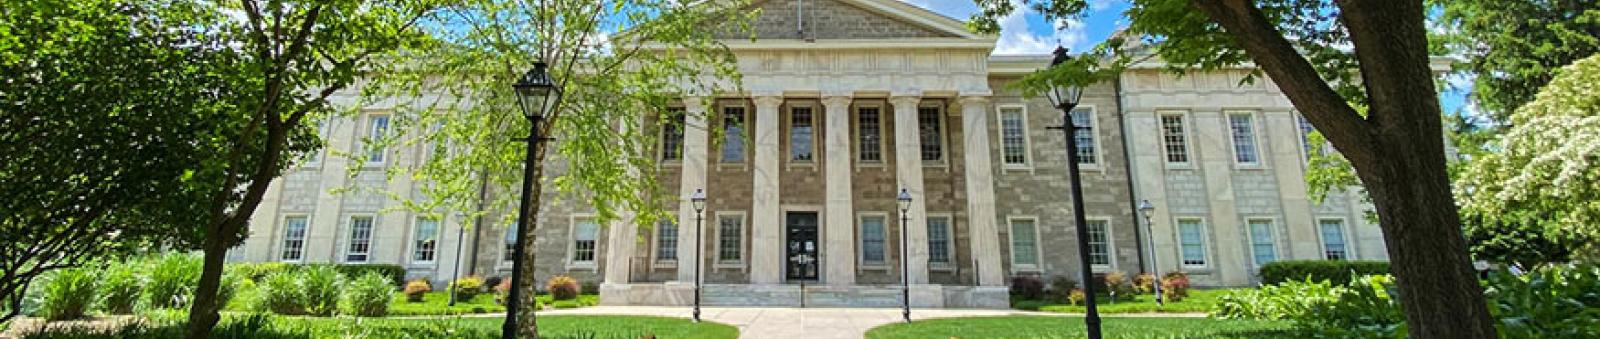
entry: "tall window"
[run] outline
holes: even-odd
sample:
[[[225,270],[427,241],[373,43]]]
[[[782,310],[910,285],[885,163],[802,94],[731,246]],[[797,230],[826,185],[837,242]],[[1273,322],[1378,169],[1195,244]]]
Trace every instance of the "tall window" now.
[[[1010,221],[1010,232],[1012,263],[1015,269],[1037,269],[1039,261],[1037,243],[1037,231],[1035,221],[1030,219],[1018,219]]]
[[[1104,220],[1087,220],[1088,241],[1090,262],[1091,266],[1104,267],[1110,267],[1112,263],[1111,256],[1111,244],[1109,240],[1109,233],[1108,221]]]
[[[678,228],[674,222],[667,220],[660,220],[657,227],[658,234],[657,238],[656,257],[656,262],[672,262],[677,260]]]
[[[1308,162],[1312,154],[1312,144],[1311,135],[1315,130],[1314,126],[1302,115],[1297,115],[1297,120],[1300,131],[1303,150],[1304,155]]]
[[[578,219],[573,229],[571,261],[571,265],[586,266],[591,266],[595,264],[597,248],[597,241],[599,229],[599,225],[592,220],[588,219]]]
[[[1325,255],[1325,258],[1329,260],[1343,260],[1348,258],[1344,233],[1343,222],[1337,219],[1326,219],[1320,221],[1320,225]]]
[[[413,236],[413,241],[412,262],[431,262],[435,261],[437,243],[439,230],[439,221],[431,218],[418,218],[416,224]]]
[[[1257,267],[1272,262],[1276,260],[1276,245],[1274,240],[1271,220],[1265,219],[1252,219],[1247,221],[1250,234],[1254,262]]]
[[[1242,164],[1255,164],[1259,163],[1259,159],[1253,127],[1253,123],[1251,115],[1247,113],[1241,114],[1229,114],[1228,116],[1232,139],[1233,140],[1236,162]]]
[[[1074,126],[1074,136],[1076,143],[1076,152],[1077,160],[1078,164],[1091,165],[1097,164],[1097,148],[1095,135],[1093,118],[1094,116],[1093,111],[1087,108],[1080,108],[1072,111],[1072,122]]]
[[[920,152],[922,161],[938,163],[943,163],[942,125],[941,122],[940,111],[938,107],[920,107],[918,110],[918,127],[921,146]]]
[[[862,250],[861,259],[863,265],[881,265],[886,263],[886,240],[885,217],[881,216],[862,216],[860,223],[860,245]]]
[[[1179,219],[1178,226],[1182,263],[1184,266],[1206,266],[1206,248],[1204,244],[1203,225],[1199,219]]]
[[[731,106],[727,107],[723,107],[723,127],[722,162],[727,163],[743,163],[746,157],[745,138],[745,126],[744,122],[745,110],[744,106]]]
[[[324,144],[320,147],[309,152],[308,151],[303,160],[302,166],[311,167],[319,165],[328,146]],[[317,133],[316,137],[320,140],[328,140],[330,137],[329,132],[330,120],[322,120],[317,123]]]
[[[505,231],[503,239],[504,243],[504,246],[502,254],[502,260],[508,264],[514,261],[516,244],[518,235],[517,234],[518,222],[513,222]]]
[[[1025,114],[1021,107],[1005,107],[1000,110],[1000,128],[1002,148],[1002,157],[1005,165],[1024,166],[1028,165],[1028,156]]]
[[[390,116],[386,114],[375,114],[369,115],[368,132],[368,142],[374,142],[383,139],[386,134],[389,127],[390,120]],[[387,153],[385,148],[375,148],[370,151],[367,160],[368,163],[381,163],[385,162]]]
[[[738,263],[742,262],[743,239],[744,219],[743,215],[718,215],[718,258],[719,262],[728,263]]]
[[[661,159],[664,161],[677,161],[682,159],[683,150],[684,128],[685,115],[683,109],[679,108],[671,108],[662,114],[661,125],[662,134],[661,137]]]
[[[1162,138],[1167,163],[1172,164],[1185,164],[1189,163],[1188,149],[1183,116],[1179,114],[1162,114],[1160,118]]]
[[[882,136],[881,107],[858,107],[857,112],[858,146],[858,159],[862,162],[870,162],[875,163],[882,162],[882,149],[881,140]]]
[[[303,257],[304,244],[308,222],[308,218],[304,216],[295,216],[284,219],[285,230],[281,260],[286,261],[300,261]]]
[[[927,216],[928,247],[929,252],[928,259],[929,264],[942,265],[948,265],[952,263],[951,219],[947,216]]]
[[[791,155],[790,160],[794,162],[811,162],[814,156],[813,147],[814,141],[813,116],[811,107],[792,107],[790,111],[790,151]]]
[[[366,262],[369,258],[371,241],[373,226],[373,217],[367,216],[356,216],[351,218],[350,226],[349,241],[345,261],[348,262]]]

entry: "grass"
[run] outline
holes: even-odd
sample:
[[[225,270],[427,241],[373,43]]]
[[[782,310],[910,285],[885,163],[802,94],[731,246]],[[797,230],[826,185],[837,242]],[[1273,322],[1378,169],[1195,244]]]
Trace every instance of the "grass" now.
[[[1097,311],[1101,313],[1183,313],[1208,312],[1212,310],[1221,296],[1229,293],[1237,289],[1191,289],[1188,297],[1179,302],[1168,303],[1159,307],[1155,304],[1153,295],[1141,295],[1135,296],[1134,300],[1119,300],[1114,303],[1110,302],[1105,295],[1097,295]],[[1084,313],[1086,307],[1082,305],[1072,305],[1053,300],[1030,300],[1012,299],[1012,307],[1016,309],[1061,313]]]
[[[1085,338],[1083,317],[1033,316],[1006,316],[1002,317],[980,317],[922,320],[911,323],[897,323],[873,328],[866,333],[867,339],[917,338],[1027,338],[1034,339],[1057,338]],[[1112,317],[1102,319],[1102,332],[1106,338],[1274,338],[1295,336],[1288,323],[1271,321],[1223,320],[1204,318],[1125,318]]]
[[[694,323],[686,319],[676,318],[633,316],[575,316],[539,316],[538,321],[541,337],[550,338],[563,338],[567,337],[588,338],[589,334],[596,338],[638,338],[650,335],[660,338],[735,338],[739,335],[736,327],[710,322]],[[479,338],[482,333],[498,334],[504,318],[496,317],[478,318],[430,319],[361,319],[339,318],[286,318],[279,320],[288,323],[299,322],[314,330],[313,337],[348,337],[375,329],[410,328],[451,328],[457,331],[451,334],[465,334],[457,337]]]

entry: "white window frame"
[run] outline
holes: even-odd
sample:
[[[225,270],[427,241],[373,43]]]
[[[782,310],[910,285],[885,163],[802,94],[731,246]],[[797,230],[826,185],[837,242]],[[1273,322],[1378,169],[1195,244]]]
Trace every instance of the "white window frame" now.
[[[417,265],[426,266],[436,264],[440,252],[440,245],[442,238],[444,224],[442,218],[431,218],[423,216],[417,216],[412,219],[412,224],[410,228],[406,261],[413,265]],[[416,256],[421,248],[418,242],[418,233],[421,229],[420,227],[423,220],[432,220],[435,224],[435,229],[432,259],[428,260],[416,260]]]
[[[1324,221],[1338,221],[1343,242],[1345,257],[1337,260],[1350,261],[1357,260],[1352,244],[1351,238],[1350,225],[1346,217],[1317,217],[1316,232],[1320,251],[1319,260],[1334,260],[1327,257],[1327,240],[1324,236],[1322,230]]]
[[[1010,264],[1012,273],[1025,272],[1043,272],[1041,267],[1043,263],[1043,246],[1040,245],[1041,232],[1042,228],[1037,217],[1033,216],[1007,216],[1007,226],[1008,240],[1007,244],[1011,265]],[[1032,223],[1034,230],[1033,234],[1034,254],[1034,260],[1035,264],[1020,264],[1016,261],[1017,255],[1015,247],[1017,237],[1014,224],[1019,221],[1027,221]]]
[[[684,106],[669,106],[657,115],[656,123],[657,122],[656,130],[657,139],[655,143],[655,157],[661,165],[670,167],[675,166],[680,166],[687,152],[686,145],[687,137],[686,133],[687,127],[687,115],[690,114]],[[683,119],[683,123],[679,125],[681,137],[678,142],[677,159],[668,159],[666,156],[666,146],[668,126],[674,121],[669,120],[672,112],[676,112],[680,114],[679,118]]]
[[[997,132],[997,145],[1000,145],[1000,152],[1002,163],[1002,168],[1006,170],[1019,170],[1032,171],[1035,158],[1031,141],[1031,133],[1027,106],[1022,104],[1005,104],[997,106],[996,122]],[[1006,161],[1006,153],[1005,155],[1006,141],[1005,128],[1004,121],[1007,110],[1014,110],[1020,115],[1023,152],[1023,163],[1011,163]]]
[[[1116,247],[1114,235],[1114,228],[1111,217],[1101,216],[1096,216],[1092,217],[1086,217],[1086,221],[1100,221],[1104,223],[1105,229],[1107,264],[1102,265],[1092,264],[1091,268],[1093,272],[1108,272],[1116,270],[1118,266],[1116,251]]]
[[[681,223],[668,219],[660,219],[652,228],[648,255],[651,268],[673,268],[677,267],[678,260],[682,257],[683,253],[676,253],[677,244],[683,240],[683,228]],[[663,228],[661,223],[672,223],[675,228],[674,243],[673,247],[676,258],[670,259],[663,259],[659,258],[660,251],[663,247],[661,245]]]
[[[715,257],[713,267],[716,268],[722,268],[745,269],[749,254],[745,249],[748,244],[749,238],[750,224],[747,215],[744,211],[718,211],[713,213],[712,220],[715,226],[713,231],[714,237],[712,252]],[[739,244],[737,249],[740,259],[737,261],[724,261],[721,256],[723,231],[721,221],[725,218],[732,218],[740,220],[740,235]]]
[[[1204,269],[1209,268],[1212,261],[1212,251],[1210,247],[1209,225],[1205,218],[1201,217],[1187,216],[1178,216],[1173,218],[1174,222],[1174,234],[1177,246],[1178,257],[1180,266],[1184,268],[1197,269]],[[1183,252],[1183,243],[1181,225],[1184,220],[1191,220],[1196,221],[1200,228],[1200,244],[1202,252],[1202,259],[1204,263],[1200,265],[1186,264]]]
[[[567,239],[567,248],[565,255],[566,268],[569,270],[595,270],[598,266],[598,262],[602,260],[603,232],[604,228],[593,214],[572,214],[569,218],[569,227]],[[580,220],[586,221],[595,225],[595,231],[593,253],[593,257],[588,261],[578,261],[573,258],[576,251],[577,235],[577,231]]]
[[[945,220],[946,241],[945,248],[949,261],[942,263],[936,263],[931,260],[931,255],[933,247],[931,233],[927,234],[926,240],[929,250],[928,259],[928,266],[930,270],[937,271],[953,271],[957,265],[958,260],[956,250],[955,218],[953,213],[945,212],[927,212],[923,222],[925,226],[925,232],[931,232],[932,228],[931,220],[935,218],[941,218]]]
[[[1259,123],[1261,119],[1255,111],[1231,110],[1223,112],[1223,121],[1230,148],[1229,154],[1232,158],[1232,163],[1238,168],[1262,168],[1266,162],[1264,148],[1261,142],[1261,130]],[[1235,116],[1243,116],[1248,117],[1250,124],[1250,141],[1255,154],[1255,162],[1243,162],[1239,160],[1239,146],[1237,143],[1237,138],[1232,127],[1232,118]]]
[[[948,168],[951,156],[951,148],[950,131],[948,125],[949,116],[947,107],[940,102],[928,100],[924,100],[916,105],[915,120],[913,123],[917,130],[916,132],[918,143],[916,158],[922,163],[923,167]],[[922,154],[921,125],[921,110],[925,108],[932,108],[936,110],[937,122],[939,128],[939,132],[937,137],[940,143],[940,160],[936,161],[925,160],[921,158]]]
[[[892,138],[886,138],[888,122],[892,119],[892,113],[886,103],[881,100],[863,99],[855,101],[850,109],[851,117],[852,135],[851,146],[854,153],[851,158],[857,167],[885,167],[889,156],[888,145],[893,142]],[[861,160],[862,140],[860,113],[862,108],[872,108],[878,110],[877,127],[877,136],[878,160]]]
[[[374,238],[379,224],[376,214],[351,214],[345,219],[347,221],[344,234],[345,241],[343,245],[344,249],[340,258],[340,263],[372,263],[374,252],[373,248],[375,244]],[[351,247],[355,244],[355,220],[358,218],[368,218],[371,222],[367,233],[366,242],[366,249],[365,253],[361,253],[353,252]],[[349,260],[350,256],[355,254],[365,255],[364,259],[357,261]]]
[[[1097,113],[1097,109],[1095,105],[1084,104],[1076,107],[1072,110],[1087,110],[1089,115],[1091,138],[1094,142],[1092,146],[1094,154],[1093,164],[1078,164],[1080,171],[1101,171],[1104,167],[1104,154],[1102,145],[1104,140],[1100,134],[1100,127]],[[1075,136],[1075,129],[1072,135]],[[1075,149],[1070,151],[1076,152]]]
[[[1250,227],[1252,221],[1265,221],[1268,225],[1267,231],[1271,241],[1273,250],[1273,261],[1279,261],[1283,260],[1282,251],[1278,235],[1277,218],[1269,217],[1248,217],[1244,219],[1244,228],[1246,232],[1246,242],[1249,249],[1250,256],[1249,260],[1252,265],[1252,270],[1258,269],[1265,264],[1257,261],[1256,243],[1254,237],[1254,229]]]
[[[307,214],[285,214],[280,220],[281,230],[278,232],[281,237],[278,242],[276,254],[277,261],[289,263],[298,263],[305,262],[307,254],[306,247],[310,233],[312,222],[311,216]],[[299,218],[304,219],[305,226],[300,237],[299,258],[291,260],[284,259],[284,253],[287,249],[288,233],[288,220],[292,218]]]
[[[885,270],[889,269],[891,260],[893,257],[895,245],[890,238],[890,224],[889,213],[885,212],[859,212],[856,216],[856,223],[854,229],[855,246],[858,247],[856,253],[857,267],[861,270]],[[880,262],[870,262],[865,259],[865,252],[864,221],[868,218],[879,218],[882,220],[883,246],[883,260]]]
[[[1188,112],[1179,110],[1157,110],[1156,115],[1157,134],[1162,154],[1162,161],[1168,169],[1188,169],[1193,168],[1195,160],[1193,137],[1193,125]],[[1163,118],[1170,116],[1177,117],[1183,129],[1180,138],[1182,141],[1184,149],[1184,162],[1176,162],[1170,161],[1171,154],[1167,147],[1166,132],[1166,127]]]
[[[790,100],[785,103],[782,114],[783,160],[787,167],[815,167],[820,161],[821,152],[819,148],[820,126],[818,126],[821,105],[811,100]],[[810,111],[811,135],[810,140],[811,160],[796,160],[793,145],[794,132],[793,119],[794,110],[798,108],[803,108]]]
[[[387,135],[393,131],[394,121],[394,115],[389,112],[369,112],[364,114],[364,120],[363,129],[366,133],[363,137],[364,144],[372,140],[377,133],[376,128],[376,122],[379,117],[385,117],[386,121],[384,127],[383,136]],[[367,150],[363,146],[363,163],[368,166],[381,166],[387,163],[391,159],[390,149],[387,147],[375,150]],[[375,153],[379,159],[374,162],[372,158]]]
[[[717,156],[719,168],[724,165],[742,168],[751,161],[753,145],[752,130],[753,113],[751,107],[744,100],[722,100],[715,105],[717,121],[722,127],[722,139],[717,148]],[[742,159],[738,161],[731,161],[725,157],[727,142],[727,113],[726,109],[735,107],[741,108],[741,122],[740,126],[742,143]]]

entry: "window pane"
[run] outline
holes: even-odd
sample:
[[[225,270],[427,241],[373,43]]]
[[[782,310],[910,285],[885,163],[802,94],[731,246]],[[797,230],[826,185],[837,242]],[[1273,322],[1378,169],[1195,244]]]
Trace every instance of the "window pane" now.
[[[810,162],[813,158],[813,122],[812,111],[810,107],[791,107],[790,144],[791,160],[798,162]]]
[[[1027,154],[1024,121],[1024,115],[1021,109],[1010,108],[1001,110],[1001,132],[1003,159],[1005,164],[1016,165],[1025,165],[1027,161]]]
[[[726,262],[739,262],[742,260],[743,220],[743,216],[731,216],[727,217],[719,217],[719,260]]]
[[[728,163],[741,163],[745,161],[745,140],[744,107],[723,107],[724,137],[722,151],[722,161]]]
[[[883,217],[862,217],[861,222],[862,260],[867,263],[882,263],[886,261],[885,254],[885,237],[886,239],[884,224],[885,222]]]
[[[1030,220],[1013,220],[1011,223],[1011,237],[1012,259],[1013,265],[1038,265],[1038,253],[1036,245],[1036,230],[1034,221]]]
[[[1072,113],[1072,118],[1074,126],[1074,135],[1077,150],[1076,155],[1078,164],[1097,164],[1096,142],[1094,128],[1092,120],[1093,115],[1091,110],[1085,109],[1075,109]]]
[[[370,115],[368,141],[374,141],[379,140],[384,137],[389,126],[390,119],[389,115]],[[385,161],[386,153],[385,149],[380,148],[371,150],[367,162],[380,163]]]
[[[1249,228],[1255,264],[1259,266],[1276,260],[1276,250],[1272,230],[1272,223],[1268,220],[1249,220]]]
[[[927,223],[929,254],[928,259],[930,263],[937,263],[948,264],[952,262],[950,250],[950,219],[947,217],[929,217]]]
[[[434,260],[436,250],[439,221],[432,219],[423,218],[418,220],[413,239],[414,239],[412,260],[425,262]]]
[[[595,259],[599,225],[591,220],[579,220],[574,230],[574,241],[572,259],[573,263],[592,263]]]
[[[1239,163],[1253,164],[1259,162],[1253,131],[1251,115],[1245,114],[1229,115],[1230,128],[1232,132],[1232,137],[1234,145],[1236,160]]]
[[[923,107],[918,109],[918,122],[919,136],[921,143],[921,160],[926,161],[939,162],[943,161],[942,133],[940,121],[939,109],[936,107]]]
[[[1189,163],[1185,135],[1185,129],[1183,117],[1180,115],[1161,115],[1162,135],[1166,155],[1167,163]]]
[[[1315,130],[1314,126],[1302,115],[1297,115],[1297,119],[1299,128],[1300,129],[1303,149],[1304,154],[1308,161],[1312,153],[1312,146],[1311,135]]]
[[[1205,247],[1203,241],[1203,227],[1199,220],[1190,219],[1178,221],[1182,260],[1184,265],[1197,266],[1202,266],[1206,264],[1206,260]]]
[[[670,221],[663,220],[658,223],[658,233],[656,255],[657,262],[668,261],[675,261],[677,258],[678,228],[676,224]]]
[[[304,244],[308,219],[305,217],[290,217],[285,220],[285,231],[283,247],[283,251],[281,255],[281,260],[290,261],[302,260]]]
[[[504,240],[503,258],[502,256],[503,261],[510,262],[514,260],[515,247],[518,235],[517,234],[518,223],[514,222],[506,228],[503,240]]]
[[[1089,250],[1089,256],[1091,265],[1104,266],[1111,266],[1110,246],[1107,227],[1107,222],[1103,220],[1088,220],[1087,227]]]
[[[367,261],[370,250],[373,222],[372,217],[352,217],[350,227],[350,241],[347,250],[346,262],[363,262]]]
[[[857,123],[859,144],[858,148],[859,160],[865,162],[882,162],[881,127],[880,107],[862,107],[857,110]]]
[[[662,128],[661,144],[662,160],[681,160],[683,151],[684,125],[684,119],[685,115],[683,110],[678,108],[673,108],[664,113],[661,120]]]
[[[1321,220],[1321,230],[1325,253],[1325,258],[1331,260],[1340,260],[1347,259],[1347,254],[1343,229],[1341,220]]]

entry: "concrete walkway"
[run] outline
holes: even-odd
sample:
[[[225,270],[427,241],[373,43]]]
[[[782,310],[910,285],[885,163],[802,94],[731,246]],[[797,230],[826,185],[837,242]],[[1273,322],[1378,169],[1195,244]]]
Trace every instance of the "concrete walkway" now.
[[[862,338],[867,330],[882,325],[901,322],[901,310],[897,308],[773,308],[748,307],[702,307],[702,320],[737,326],[741,338],[815,338],[819,339]],[[692,307],[610,306],[597,306],[584,308],[540,311],[539,315],[635,315],[690,318]],[[1072,314],[986,309],[912,309],[912,320],[958,317],[1025,315],[1052,316],[1081,316],[1081,314]],[[1205,317],[1204,313],[1147,313],[1143,314],[1108,314],[1103,317]]]

